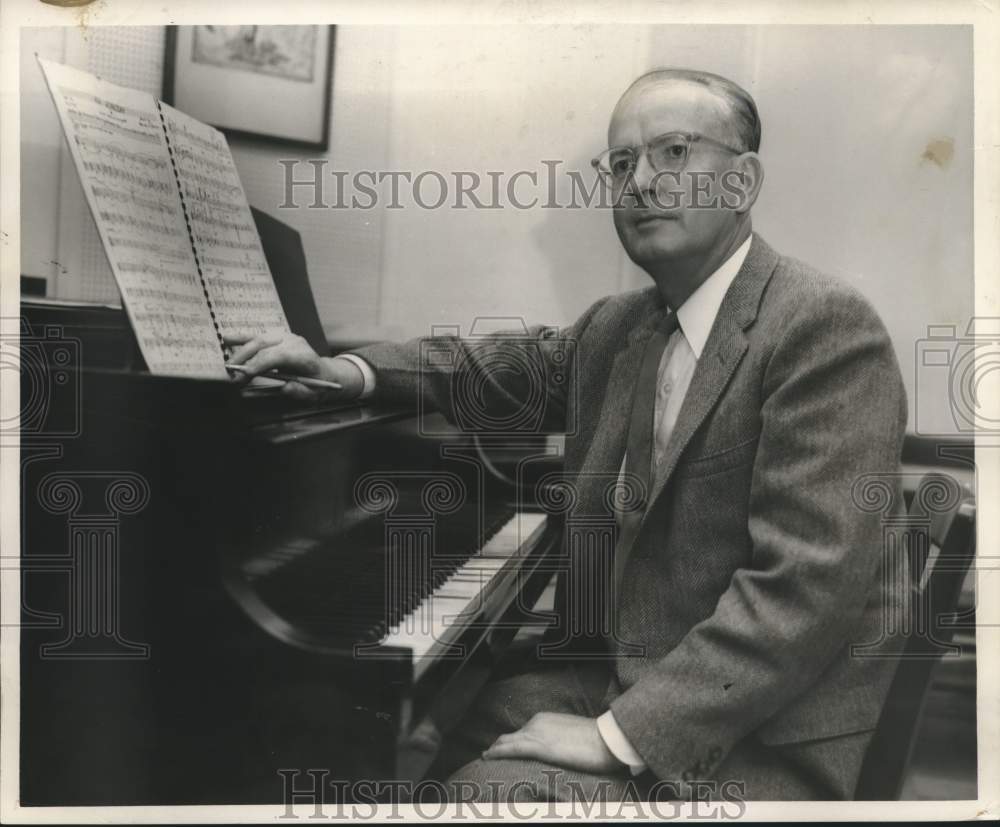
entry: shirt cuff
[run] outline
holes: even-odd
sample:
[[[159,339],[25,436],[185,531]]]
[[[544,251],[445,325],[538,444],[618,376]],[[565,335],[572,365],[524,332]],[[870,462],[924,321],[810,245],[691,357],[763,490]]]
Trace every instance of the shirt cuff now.
[[[363,400],[369,398],[375,391],[376,376],[373,370],[369,364],[361,358],[353,354],[338,354],[335,358],[346,359],[356,366],[361,372],[363,376],[363,387],[358,399]]]
[[[638,775],[646,770],[647,766],[644,760],[633,747],[617,723],[611,711],[609,710],[596,719],[599,732],[608,749],[619,761],[628,766],[633,776]]]

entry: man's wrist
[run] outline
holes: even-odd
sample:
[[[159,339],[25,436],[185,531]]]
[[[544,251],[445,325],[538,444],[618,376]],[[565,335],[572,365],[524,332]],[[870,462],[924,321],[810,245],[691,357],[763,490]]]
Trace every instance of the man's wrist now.
[[[591,723],[595,734],[595,740],[599,748],[604,754],[607,761],[616,765],[621,768],[626,768],[627,766],[615,752],[611,750],[602,732],[600,724],[600,718],[591,719]]]
[[[375,388],[375,375],[373,369],[361,358],[353,354],[340,354],[332,358],[343,362],[347,362],[354,366],[360,373],[362,378],[362,384],[360,392],[355,398],[362,400],[366,399],[373,395]]]
[[[645,762],[629,741],[618,725],[611,711],[609,710],[596,719],[597,730],[606,748],[617,761],[629,769],[632,775],[638,775],[646,769]]]

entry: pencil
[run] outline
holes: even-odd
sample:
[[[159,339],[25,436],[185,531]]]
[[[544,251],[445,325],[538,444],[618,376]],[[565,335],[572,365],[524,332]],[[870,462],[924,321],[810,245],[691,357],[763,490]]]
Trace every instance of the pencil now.
[[[329,389],[338,390],[342,389],[342,385],[334,382],[308,377],[296,376],[275,371],[266,373],[260,375],[266,378],[272,378],[282,380],[288,382],[297,382],[308,387],[318,389]],[[241,365],[233,365],[227,364],[225,369],[246,374],[250,372],[247,368]]]

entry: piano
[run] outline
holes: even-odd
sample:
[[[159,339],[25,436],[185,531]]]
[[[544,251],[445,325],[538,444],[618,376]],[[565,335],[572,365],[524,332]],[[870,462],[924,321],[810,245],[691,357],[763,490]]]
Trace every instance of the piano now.
[[[231,383],[155,376],[145,371],[121,309],[36,301],[22,302],[21,536],[22,540],[20,799],[24,806],[285,803],[288,783],[307,789],[318,771],[329,781],[420,780],[433,764],[441,738],[459,721],[525,624],[553,620],[532,610],[551,579],[561,526],[480,461],[481,446],[440,420],[430,434],[412,411],[362,404],[308,405],[273,396],[248,397]],[[291,326],[325,349],[314,307],[302,309],[302,284],[283,272],[302,250],[283,225],[255,212]]]

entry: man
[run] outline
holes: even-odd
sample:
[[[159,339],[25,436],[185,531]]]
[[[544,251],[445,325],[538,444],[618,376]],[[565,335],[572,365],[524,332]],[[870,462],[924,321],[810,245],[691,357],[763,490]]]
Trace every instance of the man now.
[[[467,763],[452,776],[459,795],[562,798],[577,794],[619,797],[631,780],[648,791],[665,781],[682,797],[692,781],[709,781],[715,793],[757,799],[849,799],[895,668],[892,660],[852,656],[851,646],[880,640],[885,608],[897,599],[881,586],[881,518],[854,505],[851,489],[864,474],[897,471],[906,419],[905,394],[890,338],[870,305],[850,288],[776,252],[752,231],[750,213],[763,181],[758,112],[749,94],[723,77],[669,68],[644,75],[625,92],[610,119],[609,150],[594,161],[615,194],[614,224],[626,252],[653,278],[653,287],[600,300],[568,332],[576,343],[575,386],[546,388],[551,418],[578,423],[566,444],[565,469],[576,488],[578,510],[600,510],[607,476],[636,481],[642,507],[617,514],[620,530],[614,554],[612,660],[555,660],[489,686],[458,742]],[[377,345],[347,357],[320,359],[299,339],[251,341],[234,355],[255,373],[276,367],[338,381],[348,396],[371,395],[413,402],[420,393],[453,415],[452,369],[421,370],[416,345]],[[508,377],[483,371],[496,405],[512,404],[525,391]],[[456,352],[452,365],[474,364],[484,349],[469,350],[459,339],[439,341]],[[288,387],[295,396],[312,393],[300,385]]]

